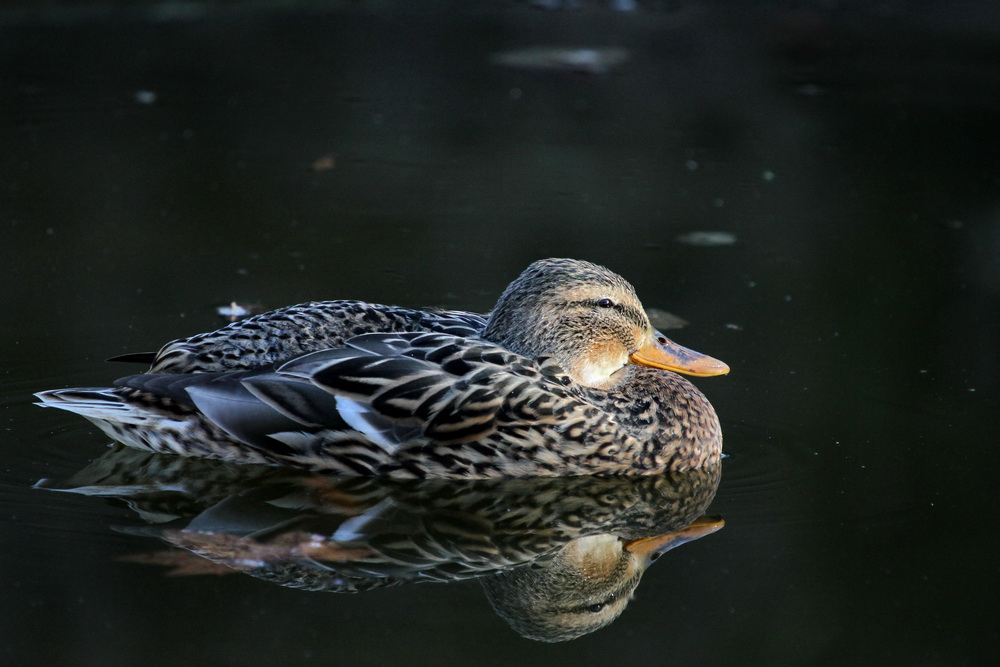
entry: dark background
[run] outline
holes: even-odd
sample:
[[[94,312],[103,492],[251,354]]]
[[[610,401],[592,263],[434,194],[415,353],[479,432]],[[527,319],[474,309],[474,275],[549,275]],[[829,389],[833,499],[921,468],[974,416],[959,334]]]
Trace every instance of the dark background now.
[[[571,11],[544,11],[521,2],[167,3],[1,3],[0,8],[0,375],[3,379],[0,486],[0,662],[7,664],[323,664],[481,664],[648,661],[663,664],[982,664],[995,656],[997,575],[994,491],[1000,290],[1000,5],[984,2],[641,2],[629,13],[588,1]],[[311,299],[344,298],[483,311],[530,260],[569,255],[605,264],[633,282],[646,306],[667,309],[692,322],[674,337],[733,366],[730,377],[698,381],[721,415],[729,458],[714,511],[726,516],[726,529],[670,554],[648,572],[631,606],[614,626],[569,644],[548,647],[519,638],[492,614],[476,584],[414,586],[349,597],[286,590],[244,577],[164,578],[161,570],[116,559],[157,545],[110,528],[136,519],[112,502],[31,490],[37,478],[67,476],[103,451],[104,438],[80,419],[30,406],[31,392],[59,386],[104,385],[122,372],[102,359],[219,326],[213,307],[235,300],[273,307]],[[625,49],[629,59],[603,73],[499,64],[495,55],[532,47]],[[727,232],[735,243],[702,247],[678,240],[693,231]]]

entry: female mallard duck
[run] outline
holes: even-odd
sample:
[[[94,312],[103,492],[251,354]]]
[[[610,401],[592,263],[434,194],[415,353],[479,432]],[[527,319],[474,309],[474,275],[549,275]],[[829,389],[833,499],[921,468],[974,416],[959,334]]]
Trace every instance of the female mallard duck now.
[[[60,407],[87,417],[115,439],[141,449],[246,462],[292,464],[341,473],[401,477],[446,477],[469,478],[598,474],[648,474],[701,467],[718,461],[722,436],[714,410],[700,391],[669,370],[703,376],[727,373],[727,365],[674,344],[652,328],[631,285],[605,268],[572,259],[537,261],[509,286],[488,317],[456,312],[429,312],[343,301],[304,304],[257,316],[214,332],[168,343],[153,359],[150,373],[119,379],[117,388],[52,390],[38,394],[42,405]]]

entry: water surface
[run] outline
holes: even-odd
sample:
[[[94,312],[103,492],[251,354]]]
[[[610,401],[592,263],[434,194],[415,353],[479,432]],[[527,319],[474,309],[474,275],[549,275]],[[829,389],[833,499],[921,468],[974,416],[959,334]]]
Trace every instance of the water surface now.
[[[0,469],[1,662],[12,664],[330,663],[495,664],[605,663],[651,658],[670,664],[980,664],[995,653],[997,572],[992,521],[1000,311],[999,93],[998,16],[987,3],[872,11],[676,4],[616,14],[597,2],[578,12],[543,12],[519,5],[361,5],[346,7],[129,9],[0,13],[0,81],[3,250],[3,464]],[[124,371],[103,359],[217,327],[216,307],[235,301],[273,307],[313,299],[344,298],[483,311],[528,262],[544,256],[580,257],[606,265],[632,281],[646,306],[672,312],[690,323],[673,337],[732,365],[731,376],[697,381],[722,417],[727,457],[710,514],[725,517],[725,528],[666,554],[648,569],[629,608],[610,626],[568,643],[548,645],[522,638],[494,613],[477,581],[399,586],[356,594],[298,591],[241,574],[179,576],[133,557],[165,547],[132,508],[113,499],[31,488],[40,479],[67,480],[107,452],[101,434],[77,417],[31,406],[31,392],[61,386],[102,386]],[[595,69],[592,52],[609,48],[616,57]]]

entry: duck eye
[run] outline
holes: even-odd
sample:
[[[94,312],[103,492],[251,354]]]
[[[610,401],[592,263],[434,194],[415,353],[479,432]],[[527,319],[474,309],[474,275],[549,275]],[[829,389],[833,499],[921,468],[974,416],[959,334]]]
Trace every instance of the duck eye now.
[[[587,607],[587,611],[591,613],[598,613],[604,609],[606,603],[597,603]]]
[[[597,305],[602,308],[610,308],[615,306],[615,302],[609,298],[603,298],[597,301]]]

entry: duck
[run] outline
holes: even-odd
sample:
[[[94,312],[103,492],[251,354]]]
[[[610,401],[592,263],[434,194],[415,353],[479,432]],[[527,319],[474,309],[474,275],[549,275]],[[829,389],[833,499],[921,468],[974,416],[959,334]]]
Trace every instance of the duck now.
[[[255,316],[215,331],[172,341],[153,354],[129,355],[127,361],[149,361],[148,372],[122,378],[111,388],[56,389],[37,393],[40,406],[61,408],[85,416],[115,440],[139,449],[240,462],[296,466],[339,474],[407,478],[485,478],[677,472],[716,464],[721,456],[721,426],[707,397],[677,373],[703,377],[728,373],[725,363],[678,345],[652,327],[631,283],[603,266],[569,258],[535,261],[503,291],[493,311],[484,315],[459,311],[426,311],[354,301],[308,302]]]

